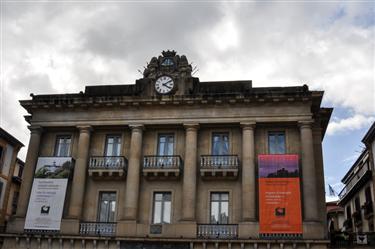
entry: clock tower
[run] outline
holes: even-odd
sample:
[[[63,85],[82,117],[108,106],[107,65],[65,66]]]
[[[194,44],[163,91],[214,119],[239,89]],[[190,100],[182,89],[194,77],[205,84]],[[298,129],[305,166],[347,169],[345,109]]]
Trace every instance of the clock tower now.
[[[190,92],[193,86],[193,82],[198,81],[197,78],[192,77],[192,67],[189,63],[185,55],[179,55],[173,50],[163,51],[159,58],[153,57],[147,65],[143,73],[143,78],[137,81],[142,84],[147,95],[158,96],[187,95]]]

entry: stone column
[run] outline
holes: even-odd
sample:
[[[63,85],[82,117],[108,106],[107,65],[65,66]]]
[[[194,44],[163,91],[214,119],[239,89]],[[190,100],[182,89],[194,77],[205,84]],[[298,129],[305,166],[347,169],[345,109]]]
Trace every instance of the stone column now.
[[[90,134],[92,129],[91,126],[78,126],[79,131],[79,135],[78,148],[77,156],[74,168],[74,172],[72,184],[70,201],[69,212],[69,218],[79,219],[81,218],[84,200],[85,187],[88,162],[89,151],[90,141]]]
[[[22,178],[22,182],[21,187],[19,192],[20,194],[18,202],[17,211],[16,217],[25,217],[27,212],[28,204],[32,186],[34,173],[39,154],[39,150],[42,132],[42,128],[39,126],[29,126],[31,133],[26,157],[24,170]]]
[[[120,215],[121,220],[137,220],[138,202],[139,195],[140,177],[141,163],[142,147],[143,125],[131,125],[131,139],[129,161],[128,170],[126,183],[125,204],[124,209]]]
[[[186,133],[185,138],[185,149],[184,172],[183,180],[182,207],[182,220],[189,221],[195,221],[196,194],[196,186],[197,182],[196,178],[197,172],[197,138],[198,124],[185,124]]]
[[[300,131],[301,144],[302,160],[302,183],[303,189],[304,211],[304,219],[307,221],[318,221],[318,203],[317,192],[316,183],[317,185],[316,177],[315,162],[313,145],[312,126],[312,121],[299,121]]]
[[[255,157],[254,134],[255,122],[251,123],[241,123],[242,129],[242,217],[243,221],[256,221],[256,189],[255,182],[256,184],[255,173]]]

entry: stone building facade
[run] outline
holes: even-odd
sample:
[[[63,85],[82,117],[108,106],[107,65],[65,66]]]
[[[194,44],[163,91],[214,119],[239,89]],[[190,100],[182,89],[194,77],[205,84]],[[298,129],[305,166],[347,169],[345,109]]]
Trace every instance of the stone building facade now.
[[[345,221],[343,225],[343,230],[357,234],[368,234],[369,242],[375,244],[375,218],[374,214],[375,206],[374,202],[375,198],[374,193],[375,171],[374,162],[374,150],[375,122],[367,132],[362,141],[366,147],[358,158],[343,178],[342,181],[345,185],[339,195],[340,199],[338,204],[343,207],[345,211]]]
[[[251,81],[202,82],[191,74],[192,68],[185,56],[179,56],[173,51],[164,51],[161,56],[152,58],[144,72],[144,76],[132,85],[117,85],[87,86],[85,91],[76,94],[32,95],[32,99],[21,101],[21,105],[31,114],[27,118],[31,133],[19,203],[16,215],[7,230],[6,245],[22,248],[151,248],[274,248],[326,248],[327,239],[322,150],[322,142],[332,109],[321,107],[323,91],[310,91],[306,85],[293,87],[253,87]],[[298,158],[301,196],[301,234],[288,233],[264,234],[260,232],[259,213],[258,157],[270,154],[286,155],[293,154]],[[60,228],[56,231],[43,230],[25,231],[25,227],[36,165],[41,158],[70,157],[74,162],[74,169],[68,181]],[[285,215],[285,209],[280,208],[280,216]]]
[[[16,203],[18,200],[19,187],[21,182],[21,178],[19,178],[19,169],[22,168],[24,163],[19,159],[17,157],[19,151],[24,145],[18,140],[13,136],[6,131],[0,127],[0,224],[1,230],[5,230],[5,226],[11,215],[15,213],[16,207]],[[22,169],[21,172],[22,175]]]

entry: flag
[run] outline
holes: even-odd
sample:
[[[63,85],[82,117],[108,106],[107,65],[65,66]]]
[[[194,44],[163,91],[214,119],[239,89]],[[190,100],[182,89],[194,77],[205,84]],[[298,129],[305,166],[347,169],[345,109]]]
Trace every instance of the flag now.
[[[329,190],[329,195],[332,196],[336,196],[336,193],[332,186],[328,184]]]

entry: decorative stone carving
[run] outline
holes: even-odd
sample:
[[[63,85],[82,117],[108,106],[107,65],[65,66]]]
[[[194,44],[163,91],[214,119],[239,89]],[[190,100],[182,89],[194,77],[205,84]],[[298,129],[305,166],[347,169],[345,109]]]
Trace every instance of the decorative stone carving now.
[[[157,58],[153,56],[148,64],[143,73],[144,78],[155,79],[160,76],[167,74],[175,78],[186,77],[191,77],[192,67],[189,63],[185,55],[177,55],[177,52],[173,50],[166,50],[168,51],[163,51],[161,55]]]

